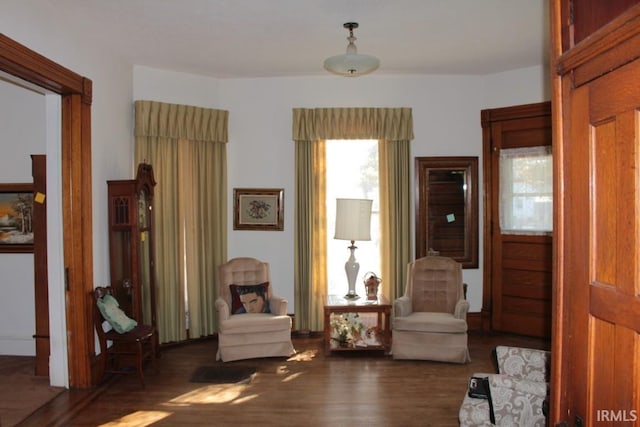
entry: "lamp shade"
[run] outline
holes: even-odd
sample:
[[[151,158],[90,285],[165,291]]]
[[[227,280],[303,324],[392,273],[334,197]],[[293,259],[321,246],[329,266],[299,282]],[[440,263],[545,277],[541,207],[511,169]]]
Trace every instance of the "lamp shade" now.
[[[371,218],[372,200],[368,199],[350,199],[338,198],[336,206],[336,222],[334,239],[357,241],[366,241],[371,240],[370,228]]]
[[[324,60],[324,66],[326,70],[339,75],[350,77],[355,77],[370,73],[379,67],[380,61],[375,57],[370,55],[354,53],[345,53],[345,54],[333,56]]]

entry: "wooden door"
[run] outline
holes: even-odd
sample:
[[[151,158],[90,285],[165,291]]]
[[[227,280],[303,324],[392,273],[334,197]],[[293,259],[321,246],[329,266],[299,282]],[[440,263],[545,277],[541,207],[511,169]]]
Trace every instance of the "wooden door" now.
[[[487,110],[482,110],[482,122],[484,137],[485,238],[483,306],[483,328],[498,331],[548,338],[551,334],[552,239],[550,234],[516,232],[503,230],[500,223],[500,151],[515,148],[551,146],[551,121],[550,102],[541,103]]]
[[[640,426],[640,149],[640,62],[637,58],[640,45],[640,6],[634,7],[578,44],[567,47],[572,41],[561,36],[571,33],[584,35],[584,31],[569,31],[562,25],[570,23],[567,2],[554,1],[551,10],[556,74],[554,78],[554,116],[557,166],[555,292],[552,353],[551,410],[550,425],[610,426],[617,425]],[[585,2],[573,5],[579,9]]]

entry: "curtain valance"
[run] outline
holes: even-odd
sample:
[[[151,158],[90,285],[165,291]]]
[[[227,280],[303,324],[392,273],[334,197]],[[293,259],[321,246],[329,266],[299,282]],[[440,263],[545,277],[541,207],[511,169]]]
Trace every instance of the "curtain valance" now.
[[[228,111],[152,101],[135,101],[135,136],[158,137],[177,139],[184,139],[193,141],[228,142]]]
[[[317,108],[313,109],[295,108],[293,112],[293,141],[311,141],[331,139],[370,139],[398,141],[402,140],[407,141],[414,139],[411,108]]]

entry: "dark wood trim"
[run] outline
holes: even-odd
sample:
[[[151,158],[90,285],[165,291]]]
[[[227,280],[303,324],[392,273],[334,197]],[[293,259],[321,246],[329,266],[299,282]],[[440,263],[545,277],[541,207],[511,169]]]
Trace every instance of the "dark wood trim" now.
[[[569,32],[569,23],[567,19],[569,5],[567,1],[559,0],[552,0],[549,6],[551,39],[550,54],[550,73],[552,97],[552,128],[554,172],[553,192],[554,214],[553,222],[554,236],[552,244],[553,249],[553,269],[552,328],[551,332],[552,342],[550,385],[552,390],[559,390],[559,385],[566,381],[568,373],[561,363],[567,355],[563,346],[563,322],[561,318],[566,312],[563,305],[564,297],[564,282],[563,275],[565,235],[564,229],[561,225],[564,221],[564,197],[560,197],[562,193],[562,183],[564,179],[564,169],[559,166],[563,164],[563,157],[561,148],[563,143],[562,118],[564,108],[562,104],[563,82],[561,76],[555,71],[558,58],[573,44]],[[554,425],[565,418],[567,409],[567,399],[558,392],[550,393],[548,425]]]
[[[435,233],[430,226],[433,203],[431,201],[452,196],[459,200],[459,186],[445,190],[444,186],[454,184],[440,182],[434,185],[442,190],[437,191],[433,190],[434,183],[430,178],[430,173],[439,171],[452,172],[464,171],[464,182],[467,188],[463,195],[464,199],[464,226],[462,240],[457,234],[445,237],[439,236],[441,243],[449,237],[449,244],[458,247],[461,239],[463,248],[462,254],[444,252],[440,255],[451,257],[461,264],[463,269],[474,269],[478,267],[478,157],[472,156],[438,156],[434,157],[416,157],[414,166],[415,200],[415,258],[417,259],[428,255],[430,249],[443,250],[435,244],[432,248],[429,242]],[[452,200],[448,199],[449,208],[454,209],[451,205]]]
[[[483,298],[481,313],[481,323],[483,331],[492,331],[493,296],[494,292],[493,287],[493,230],[500,225],[492,223],[495,214],[492,197],[495,191],[497,177],[493,175],[492,165],[492,159],[497,149],[494,145],[492,132],[494,123],[514,120],[533,119],[539,117],[550,117],[552,112],[551,102],[544,102],[481,110],[481,121],[483,140],[483,163],[482,167],[483,173],[482,193],[483,199]]]
[[[485,331],[483,324],[483,318],[481,312],[473,312],[467,314],[467,319],[468,331]]]
[[[490,126],[492,122],[510,120],[517,120],[536,117],[547,116],[551,114],[551,102],[544,102],[542,103],[536,103],[519,105],[511,107],[506,107],[483,110],[481,112],[481,124],[483,129],[484,129]]]
[[[34,292],[35,314],[35,335],[34,333],[36,355],[35,376],[49,376],[50,339],[49,334],[49,300],[48,293],[47,248],[46,181],[46,155],[32,155],[32,168],[34,199],[34,249],[33,253],[34,267]],[[46,195],[40,202],[38,194]]]
[[[63,145],[62,158],[63,165],[67,162],[71,167],[63,171],[63,210],[66,214],[63,218],[65,267],[68,279],[66,296],[67,306],[74,308],[67,311],[68,346],[69,354],[69,379],[71,384],[80,387],[92,386],[89,355],[94,347],[92,323],[87,321],[92,318],[92,306],[87,296],[93,287],[93,277],[87,277],[86,272],[92,270],[91,217],[91,205],[86,206],[85,194],[91,194],[90,170],[86,176],[81,165],[86,162],[86,157],[90,157],[90,144],[83,144],[85,123],[87,117],[79,93],[63,97],[62,126]],[[85,208],[76,210],[76,206]]]
[[[575,43],[578,43],[587,38],[600,28],[624,12],[638,2],[638,0],[618,0],[612,1],[590,0],[571,0],[570,11]]]
[[[483,285],[481,317],[481,330],[486,331],[491,331],[492,305],[492,287],[490,286],[492,278],[492,261],[488,255],[492,253],[493,215],[493,205],[491,197],[491,192],[493,177],[491,163],[492,151],[492,127],[491,129],[492,115],[491,110],[483,110],[481,113],[481,120],[483,140],[482,152],[483,154],[483,162],[482,166],[483,174],[482,192],[483,202]]]
[[[91,103],[91,90],[87,90],[85,78],[35,52],[0,33],[0,70],[47,90],[61,95],[75,93],[81,94],[86,97],[89,104]]]
[[[574,73],[573,77],[574,85],[577,87],[618,68],[636,58],[640,57],[640,14],[640,5],[635,5],[617,18],[595,32],[558,58],[555,63],[555,72],[562,76],[570,72]]]
[[[86,388],[92,385],[90,356],[94,347],[94,336],[92,325],[90,292],[93,287],[91,141],[91,116],[92,82],[37,53],[0,33],[0,70],[45,89],[61,95],[62,101],[62,157],[61,161],[63,218],[64,264],[68,280],[66,284],[67,322],[69,385],[75,388]]]

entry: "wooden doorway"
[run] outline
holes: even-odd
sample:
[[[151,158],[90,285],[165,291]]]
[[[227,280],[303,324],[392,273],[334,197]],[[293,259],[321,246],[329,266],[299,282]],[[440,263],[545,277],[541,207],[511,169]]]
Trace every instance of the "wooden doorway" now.
[[[640,44],[640,6],[637,1],[619,1],[615,2],[554,0],[551,7],[553,80],[554,84],[554,135],[557,164],[557,204],[555,254],[555,292],[552,352],[551,407],[550,425],[640,425],[640,150],[638,144],[640,137],[640,62],[638,55]]]
[[[528,224],[505,224],[505,218],[501,219],[501,207],[505,212],[504,206],[521,205],[520,211],[530,217],[529,221],[538,221],[537,215],[543,215],[535,210],[544,196],[531,189],[522,190],[522,194],[505,202],[504,194],[517,191],[510,189],[518,186],[509,179],[501,181],[500,165],[505,163],[507,153],[514,153],[519,157],[522,150],[551,146],[551,117],[550,102],[486,110],[481,111],[483,134],[484,210],[484,274],[482,320],[484,329],[547,338],[551,336],[552,255],[552,238],[549,232],[539,232],[540,228],[527,229]],[[531,165],[540,161],[534,160],[523,166],[531,171]],[[549,225],[552,217],[549,209]],[[508,174],[503,170],[503,179]]]
[[[63,242],[64,246],[65,296],[67,307],[74,307],[66,310],[69,386],[76,388],[86,388],[91,386],[91,355],[95,353],[93,323],[89,293],[93,288],[92,213],[91,146],[91,116],[92,84],[90,80],[71,71],[0,33],[0,70],[18,78],[61,96],[62,133],[61,137],[62,209]]]

